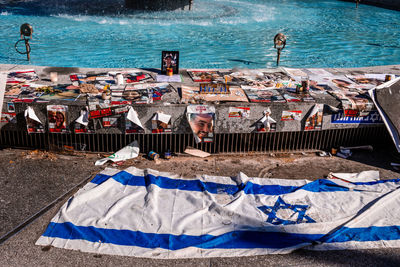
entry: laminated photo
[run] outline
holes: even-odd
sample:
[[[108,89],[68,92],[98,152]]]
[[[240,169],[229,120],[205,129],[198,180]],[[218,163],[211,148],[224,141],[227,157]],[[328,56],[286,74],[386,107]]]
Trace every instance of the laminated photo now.
[[[363,116],[367,116],[374,107],[372,100],[370,99],[368,95],[357,92],[354,92],[342,90],[343,91],[334,91],[329,93],[340,101],[344,112],[345,116],[356,117]]]
[[[389,74],[364,74],[362,75],[347,75],[345,76],[358,84],[360,89],[367,90],[374,88],[384,83],[387,75],[394,79],[395,75]]]
[[[186,71],[188,72],[188,73],[194,82],[210,82],[216,80],[221,79],[221,76],[218,71],[214,70],[192,70],[190,69]]]
[[[279,92],[279,91],[275,89],[261,90],[255,89],[251,89],[254,87],[248,86],[242,86],[243,89],[247,96],[251,103],[252,102],[265,102],[269,103],[272,102],[281,103],[285,103],[286,101],[283,97]]]
[[[47,107],[48,123],[49,132],[52,133],[66,133],[68,132],[67,125],[67,116],[68,106],[62,105],[48,105]]]
[[[217,101],[222,102],[249,102],[246,95],[242,88],[235,86],[231,86],[224,84],[220,83],[218,84],[200,84],[199,87],[187,86],[181,86],[182,95],[181,102],[184,103],[191,103],[196,104],[206,102],[213,102]]]
[[[150,89],[146,85],[142,84],[137,84],[139,85],[128,85],[122,95],[123,98],[127,100],[131,101],[136,104],[149,104],[153,103],[152,93]]]
[[[282,111],[281,121],[290,121],[295,120],[300,121],[302,116],[302,111],[297,110],[293,110],[291,111]]]
[[[322,128],[323,114],[323,110],[324,104],[318,104],[314,105],[308,117],[305,122],[305,129],[306,131],[313,130],[321,130]]]
[[[286,88],[283,94],[283,96],[286,100],[288,102],[315,102],[315,99],[311,96],[309,92],[306,92],[296,93],[296,88]]]
[[[41,121],[37,116],[33,108],[28,106],[29,107],[25,110],[24,114],[26,121],[28,134],[35,133],[44,133],[44,127]]]
[[[231,118],[248,118],[250,115],[250,107],[230,107],[229,109],[229,113],[228,117]]]
[[[152,121],[152,133],[159,133],[168,132],[172,132],[171,125],[171,115],[166,114],[159,112],[158,112],[153,116]]]
[[[193,132],[196,143],[207,142],[213,142],[214,136],[215,114],[215,107],[206,105],[191,105],[187,107],[187,119]]]

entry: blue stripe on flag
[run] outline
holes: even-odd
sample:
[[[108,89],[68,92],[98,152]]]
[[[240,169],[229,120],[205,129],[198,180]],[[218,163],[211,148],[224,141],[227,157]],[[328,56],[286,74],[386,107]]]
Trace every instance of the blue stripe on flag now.
[[[164,189],[175,189],[189,191],[196,191],[201,192],[206,191],[213,194],[225,193],[226,194],[233,195],[242,190],[247,194],[278,195],[291,193],[301,189],[312,192],[326,192],[349,191],[349,188],[337,184],[328,179],[320,179],[301,186],[266,185],[255,184],[251,182],[247,182],[246,187],[242,184],[238,186],[236,185],[223,184],[210,182],[204,182],[200,180],[196,180],[176,179],[148,174],[144,176],[136,176],[124,171],[122,171],[112,176],[101,174],[96,175],[91,182],[95,184],[100,184],[111,178],[123,185],[136,186],[144,186],[155,185]],[[391,180],[384,180],[368,182],[358,182],[352,184],[359,185],[373,185],[381,183],[392,182],[399,183],[400,179],[393,179]]]
[[[331,235],[327,236],[328,237],[323,238],[322,242],[330,243],[343,242],[355,241],[364,242],[368,241],[391,240],[400,240],[400,226],[393,225],[391,226],[373,226],[362,228],[353,228],[343,227],[338,230]]]
[[[188,247],[196,247],[206,249],[245,249],[252,248],[272,248],[276,249],[292,247],[301,244],[310,244],[314,241],[319,239],[324,235],[318,234],[299,234],[280,232],[242,231],[234,231],[217,236],[209,235],[194,236],[190,235],[177,235],[167,234],[145,233],[140,231],[122,230],[98,228],[91,226],[77,226],[69,222],[63,223],[57,223],[51,222],[43,235],[48,237],[75,240],[84,240],[92,242],[110,243],[115,245],[134,246],[149,248],[160,248],[172,250],[182,249]]]
[[[310,244],[316,241],[327,243],[345,242],[354,241],[362,242],[386,240],[400,240],[400,226],[374,226],[363,228],[351,228],[343,227],[332,235],[325,236],[324,234],[300,234],[281,232],[243,231],[234,231],[217,236],[209,235],[194,236],[188,235],[177,235],[167,234],[145,233],[140,231],[122,230],[98,228],[91,226],[77,226],[69,222],[63,223],[57,223],[51,222],[43,235],[48,237],[75,240],[84,240],[92,242],[110,243],[115,245],[134,246],[149,248],[160,248],[172,250],[176,250],[188,247],[196,247],[206,249],[236,249],[267,248],[276,249],[287,248],[302,244]]]

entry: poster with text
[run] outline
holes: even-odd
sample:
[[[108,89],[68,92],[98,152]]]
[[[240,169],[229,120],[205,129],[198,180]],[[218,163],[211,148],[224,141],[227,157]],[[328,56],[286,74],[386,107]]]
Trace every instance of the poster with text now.
[[[213,142],[214,136],[215,114],[215,107],[206,105],[191,105],[187,107],[187,118],[194,135],[196,143],[207,142]]]
[[[68,106],[62,105],[48,105],[47,108],[48,122],[49,132],[52,133],[66,133],[68,132],[67,125],[67,116]]]

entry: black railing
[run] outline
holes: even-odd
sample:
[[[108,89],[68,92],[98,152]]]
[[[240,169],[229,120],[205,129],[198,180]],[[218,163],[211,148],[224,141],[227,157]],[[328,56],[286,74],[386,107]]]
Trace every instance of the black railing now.
[[[390,143],[390,139],[384,126],[376,126],[342,129],[333,129],[318,131],[281,132],[259,133],[217,133],[213,143],[204,143],[196,144],[192,134],[187,133],[183,134],[63,134],[41,133],[43,134],[29,134],[26,132],[18,131],[2,130],[0,134],[0,146],[4,148],[19,148],[53,150],[73,150],[85,152],[115,152],[135,140],[139,142],[141,153],[147,153],[152,150],[161,153],[169,150],[175,153],[181,153],[189,146],[214,154],[229,153],[261,153],[302,151],[329,150],[333,147],[363,145],[382,145]]]

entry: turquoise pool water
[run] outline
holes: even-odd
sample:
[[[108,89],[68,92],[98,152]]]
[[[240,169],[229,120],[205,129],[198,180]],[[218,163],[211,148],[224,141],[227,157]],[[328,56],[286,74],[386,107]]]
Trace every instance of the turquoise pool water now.
[[[15,53],[14,44],[19,39],[19,26],[26,22],[34,26],[34,34],[32,42],[31,65],[39,65],[82,67],[137,67],[160,68],[161,50],[180,50],[180,68],[222,68],[243,67],[252,68],[275,67],[276,51],[273,47],[273,38],[276,33],[282,32],[288,36],[287,45],[281,55],[281,65],[289,67],[353,67],[394,64],[400,64],[400,12],[360,4],[357,10],[354,3],[331,0],[203,0],[194,0],[193,11],[154,12],[133,12],[125,10],[120,5],[121,0],[103,5],[91,1],[91,6],[73,2],[43,0],[39,3],[31,2],[26,4],[10,6],[0,2],[0,63],[11,64],[26,64],[26,56]]]

